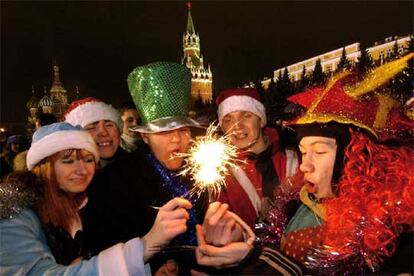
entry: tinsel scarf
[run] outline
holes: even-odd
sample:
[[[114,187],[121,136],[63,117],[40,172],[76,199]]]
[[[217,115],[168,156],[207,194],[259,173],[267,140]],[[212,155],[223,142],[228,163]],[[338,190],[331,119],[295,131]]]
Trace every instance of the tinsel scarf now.
[[[150,151],[147,154],[148,159],[158,173],[162,180],[163,184],[167,191],[171,194],[172,198],[176,197],[180,197],[184,198],[188,200],[195,206],[195,200],[190,196],[189,192],[189,188],[183,183],[181,181],[179,176],[169,171],[163,166],[161,164]],[[196,212],[194,208],[188,210],[190,217],[187,223],[188,230],[177,238],[178,242],[182,244],[192,245],[196,245],[197,241],[195,229],[195,225],[197,224]]]

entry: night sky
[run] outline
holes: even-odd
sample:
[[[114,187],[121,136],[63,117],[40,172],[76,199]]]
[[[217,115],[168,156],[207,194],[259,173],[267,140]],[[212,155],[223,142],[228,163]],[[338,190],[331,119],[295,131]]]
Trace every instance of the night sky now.
[[[182,62],[182,37],[187,21],[187,9],[184,1],[157,2],[153,1],[141,2],[59,2],[21,2],[1,1],[1,123],[24,125],[27,115],[25,104],[31,96],[31,86],[34,85],[38,99],[42,98],[44,85],[50,90],[52,79],[52,66],[55,59],[60,67],[62,84],[68,92],[69,100],[73,97],[76,85],[78,85],[82,96],[93,96],[117,105],[130,99],[125,78],[134,67],[156,61],[169,61]],[[271,75],[272,70],[355,42],[371,44],[392,35],[405,35],[413,32],[413,1],[398,2],[394,1],[321,1],[282,2],[278,1],[246,1],[240,2],[228,1],[193,1],[192,13],[195,27],[201,38],[201,49],[205,62],[210,63],[213,73],[213,86],[215,91],[245,83],[249,81]]]

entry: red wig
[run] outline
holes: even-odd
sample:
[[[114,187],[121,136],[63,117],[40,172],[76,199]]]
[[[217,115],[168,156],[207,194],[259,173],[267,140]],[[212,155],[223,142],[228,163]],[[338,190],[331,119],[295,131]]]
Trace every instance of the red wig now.
[[[324,226],[324,244],[328,246],[330,253],[338,253],[343,256],[349,256],[359,253],[364,260],[365,264],[374,269],[381,265],[383,257],[389,257],[394,253],[398,236],[405,230],[412,231],[414,227],[414,181],[412,171],[414,167],[413,156],[413,149],[406,147],[397,147],[393,148],[375,143],[369,138],[360,132],[350,130],[352,139],[349,145],[345,150],[346,161],[343,174],[338,185],[338,196],[324,201],[326,209],[326,216]]]

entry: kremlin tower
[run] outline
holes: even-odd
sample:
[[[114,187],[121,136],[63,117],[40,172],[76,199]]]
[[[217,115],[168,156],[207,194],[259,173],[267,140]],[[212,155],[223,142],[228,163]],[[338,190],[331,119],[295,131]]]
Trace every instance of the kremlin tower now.
[[[50,90],[51,99],[53,103],[53,114],[58,118],[63,118],[63,116],[68,106],[67,95],[67,91],[64,89],[60,80],[59,67],[56,65],[53,66],[54,74],[54,78],[52,86]]]
[[[186,32],[183,35],[183,46],[184,56],[182,59],[182,63],[186,65],[190,69],[192,74],[191,97],[191,107],[193,110],[195,101],[200,100],[203,104],[207,104],[211,103],[212,99],[212,73],[209,65],[205,69],[204,64],[203,57],[200,51],[200,41],[199,34],[195,32],[195,30],[191,14],[191,3],[189,2],[187,3],[188,11],[188,15]]]

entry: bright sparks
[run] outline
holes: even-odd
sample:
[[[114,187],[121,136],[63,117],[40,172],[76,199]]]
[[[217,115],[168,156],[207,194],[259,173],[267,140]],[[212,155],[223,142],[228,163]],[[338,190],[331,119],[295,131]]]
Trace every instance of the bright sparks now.
[[[190,193],[198,196],[206,190],[211,200],[213,196],[216,196],[225,185],[225,179],[231,168],[236,167],[237,157],[237,148],[230,144],[228,136],[217,137],[216,131],[218,126],[211,124],[207,130],[206,135],[194,141],[192,146],[187,154],[179,154],[185,158],[185,164],[183,169],[179,174],[186,175],[190,175],[194,182],[194,186]]]

